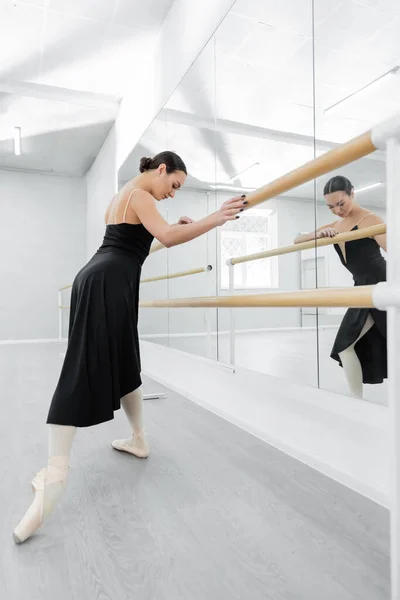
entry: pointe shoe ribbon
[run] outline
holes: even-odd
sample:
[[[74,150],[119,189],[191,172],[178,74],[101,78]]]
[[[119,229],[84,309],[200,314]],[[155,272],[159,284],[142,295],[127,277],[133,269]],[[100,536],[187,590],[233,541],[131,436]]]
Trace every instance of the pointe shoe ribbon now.
[[[45,487],[52,484],[61,482],[66,481],[69,469],[63,470],[49,464],[48,467],[42,469],[36,474],[31,483],[33,491],[44,491]]]

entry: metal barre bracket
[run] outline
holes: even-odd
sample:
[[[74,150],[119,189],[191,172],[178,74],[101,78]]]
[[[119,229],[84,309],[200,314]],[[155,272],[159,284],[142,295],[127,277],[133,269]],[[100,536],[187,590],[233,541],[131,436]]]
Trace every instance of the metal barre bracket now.
[[[156,393],[144,394],[143,399],[146,400],[162,399],[166,399],[168,397],[166,393],[165,393],[159,392],[161,393]]]

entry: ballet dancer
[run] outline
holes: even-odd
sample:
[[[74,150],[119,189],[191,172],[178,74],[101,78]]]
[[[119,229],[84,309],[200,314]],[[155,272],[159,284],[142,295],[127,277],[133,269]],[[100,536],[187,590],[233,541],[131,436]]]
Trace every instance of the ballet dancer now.
[[[357,398],[363,398],[363,383],[374,384],[382,383],[387,376],[386,311],[364,308],[350,308],[346,312],[339,328],[330,356],[343,367],[351,395]],[[334,237],[338,234],[353,231],[360,228],[364,228],[384,223],[380,217],[357,204],[354,200],[354,186],[345,176],[335,176],[326,183],[323,192],[326,203],[331,212],[341,219],[321,227],[315,232],[298,236],[294,242],[299,243],[310,240],[328,237]],[[381,253],[380,248],[386,251],[386,234],[333,245],[344,267],[353,275],[354,285],[373,285],[386,280],[386,261]]]
[[[68,346],[60,376],[48,413],[49,441],[47,466],[33,478],[34,500],[12,534],[17,545],[28,539],[42,524],[55,508],[65,489],[69,468],[69,457],[77,428],[92,426],[113,419],[115,411],[123,407],[133,434],[129,438],[112,441],[112,447],[140,458],[148,457],[149,449],[143,426],[143,403],[139,341],[137,328],[139,284],[142,265],[148,255],[154,237],[167,247],[185,243],[229,221],[238,218],[246,203],[245,196],[235,197],[223,203],[217,211],[196,222],[187,217],[182,217],[178,224],[169,225],[156,208],[156,202],[174,196],[186,181],[187,169],[181,158],[173,152],[165,151],[152,158],[142,158],[140,162],[140,174],[124,186],[115,196],[108,207],[105,216],[106,228],[102,246],[76,276],[72,286]]]

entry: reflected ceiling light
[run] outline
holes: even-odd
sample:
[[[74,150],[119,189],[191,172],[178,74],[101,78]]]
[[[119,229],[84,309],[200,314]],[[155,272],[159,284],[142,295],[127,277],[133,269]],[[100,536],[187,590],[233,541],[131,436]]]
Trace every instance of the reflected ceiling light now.
[[[380,181],[375,183],[366,185],[359,188],[355,188],[355,192],[357,193],[383,185],[383,182]]]
[[[252,168],[256,166],[259,166],[260,164],[259,162],[255,162],[248,167],[237,173],[229,178],[229,180],[235,179],[237,177],[248,171]]]
[[[211,185],[210,183],[210,188],[216,191],[222,191],[243,192],[252,192],[256,190],[256,188],[247,188],[239,186],[216,185]]]
[[[21,154],[21,128],[19,127],[14,127],[14,152],[17,157]]]
[[[400,70],[400,66],[396,66],[391,69],[375,79],[351,94],[340,100],[327,108],[322,113],[325,114],[357,94],[373,85],[375,85],[379,82],[381,82],[389,77],[395,76]]]

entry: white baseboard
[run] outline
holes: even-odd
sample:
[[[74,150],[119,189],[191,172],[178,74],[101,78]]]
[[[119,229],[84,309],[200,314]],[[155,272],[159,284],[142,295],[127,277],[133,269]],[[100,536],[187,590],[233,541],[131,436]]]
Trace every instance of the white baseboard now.
[[[243,329],[235,331],[236,335],[254,333],[264,333],[290,331],[315,331],[316,327],[307,326],[309,327],[287,327],[265,328]],[[146,334],[140,335],[140,338],[144,340],[158,339],[179,338],[207,337],[208,333],[206,332],[191,332],[189,333],[172,333]],[[211,335],[213,336],[228,336],[230,332],[227,330],[222,330],[217,332],[212,330]],[[339,324],[335,325],[320,325],[318,330],[333,329],[338,328]]]
[[[47,339],[43,338],[44,339],[29,339],[23,340],[25,339],[9,340],[0,340],[0,345],[24,344],[38,344],[53,343],[57,343],[66,342],[68,338],[62,338],[62,341],[57,338],[51,338]]]

